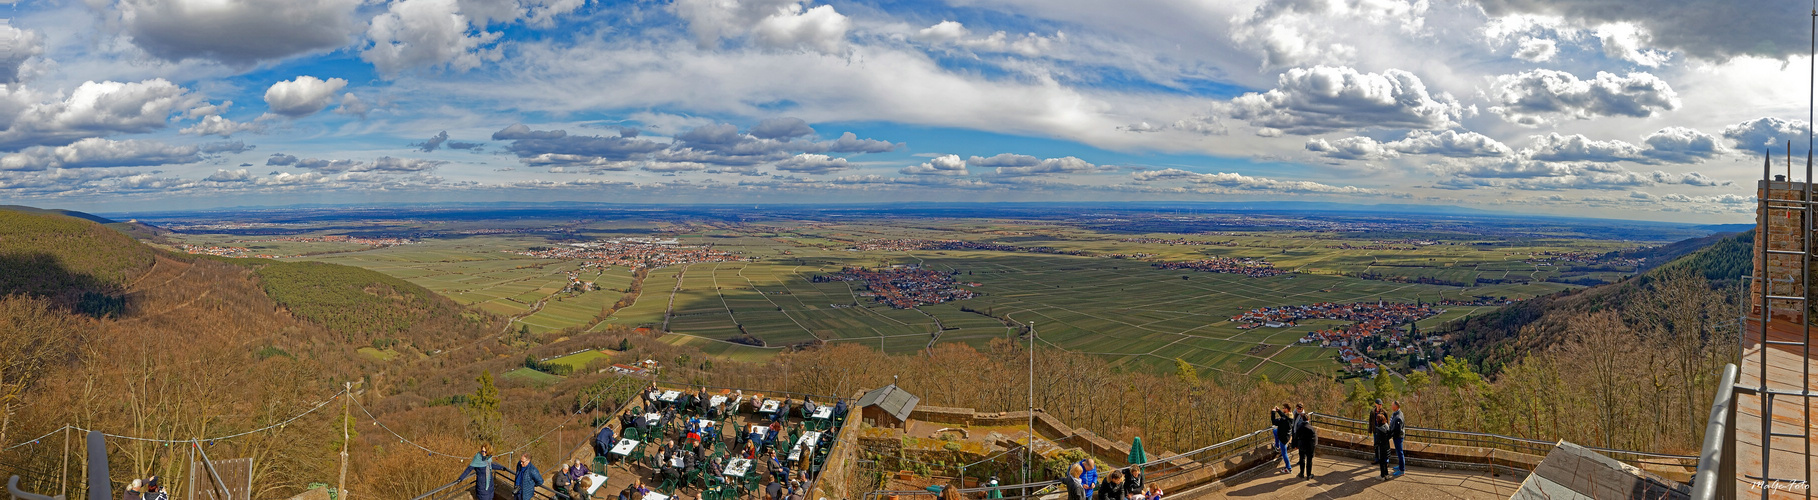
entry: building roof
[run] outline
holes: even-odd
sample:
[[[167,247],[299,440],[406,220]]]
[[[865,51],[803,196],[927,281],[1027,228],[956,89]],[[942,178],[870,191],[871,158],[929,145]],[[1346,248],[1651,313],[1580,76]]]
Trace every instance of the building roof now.
[[[868,392],[858,400],[857,405],[860,409],[875,405],[902,421],[907,421],[912,411],[919,401],[919,397],[912,395],[893,384]]]
[[[1527,478],[1510,498],[1514,500],[1585,500],[1627,498],[1686,500],[1690,498],[1690,487],[1655,475],[1604,456],[1587,448],[1561,440]]]

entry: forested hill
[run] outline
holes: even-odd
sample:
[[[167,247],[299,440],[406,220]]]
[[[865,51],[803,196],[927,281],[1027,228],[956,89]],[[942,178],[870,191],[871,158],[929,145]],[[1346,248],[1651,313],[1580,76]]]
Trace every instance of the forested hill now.
[[[1567,340],[1568,318],[1584,313],[1608,310],[1623,312],[1636,308],[1651,283],[1673,273],[1688,272],[1707,281],[1710,287],[1730,293],[1740,286],[1741,278],[1752,271],[1753,230],[1720,238],[1705,247],[1658,266],[1638,276],[1619,282],[1578,290],[1571,290],[1519,302],[1485,314],[1472,316],[1446,324],[1438,331],[1462,350],[1461,354],[1487,374],[1494,374],[1526,353],[1544,350]]]
[[[118,314],[122,308],[122,295],[132,281],[152,268],[156,251],[123,234],[91,221],[47,211],[36,213],[7,209],[0,211],[0,295],[22,295],[46,299],[56,308],[96,316]]]

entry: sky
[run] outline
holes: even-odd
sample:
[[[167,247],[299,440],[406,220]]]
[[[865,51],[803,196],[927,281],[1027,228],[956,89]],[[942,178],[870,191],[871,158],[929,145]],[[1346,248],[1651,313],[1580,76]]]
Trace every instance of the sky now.
[[[469,202],[750,203],[1292,201],[1450,205],[1524,213],[1692,222],[1749,222],[1765,152],[1772,150],[1775,173],[1786,173],[1786,140],[1801,157],[1809,140],[1811,40],[1807,3],[1715,0],[988,0],[907,1],[683,0],[0,0],[0,203],[112,212],[327,203]]]

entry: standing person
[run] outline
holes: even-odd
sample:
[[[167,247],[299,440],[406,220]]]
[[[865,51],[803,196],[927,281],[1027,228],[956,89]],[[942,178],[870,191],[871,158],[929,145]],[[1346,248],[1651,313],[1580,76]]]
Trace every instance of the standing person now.
[[[1382,403],[1379,398],[1374,404],[1369,420],[1374,448],[1375,464],[1379,465],[1380,472],[1379,478],[1384,480],[1388,479],[1388,416],[1382,407]]]
[[[772,479],[765,487],[766,496],[771,500],[782,500],[785,489],[779,481],[779,480],[773,477]]]
[[[1093,496],[1098,483],[1098,473],[1092,458],[1088,457],[1080,462],[1082,473],[1080,477],[1082,487],[1084,487],[1086,498],[1094,498]]]
[[[160,477],[153,475],[145,482],[145,493],[141,496],[145,500],[169,500],[168,494],[161,485]]]
[[[143,482],[141,479],[133,479],[125,490],[122,495],[122,500],[142,500]]]
[[[593,481],[591,477],[582,476],[576,479],[574,486],[574,490],[573,495],[576,500],[591,500],[591,496],[590,492],[593,488]]]
[[[1082,474],[1082,466],[1078,463],[1070,465],[1069,471],[1062,481],[1067,491],[1067,500],[1086,500],[1084,493],[1085,490],[1081,482],[1080,477]]]
[[[515,474],[515,500],[535,500],[535,488],[541,485],[544,479],[537,468],[533,465],[529,454],[520,456]]]
[[[492,470],[511,472],[508,468],[494,462],[489,445],[482,445],[468,466],[458,478],[456,482],[464,480],[471,475],[476,477],[472,492],[473,497],[477,500],[492,500],[494,495],[494,488]]]
[[[1124,470],[1123,491],[1122,495],[1126,498],[1134,496],[1139,498],[1143,495],[1144,487],[1142,465],[1133,465]]]
[[[1393,401],[1393,413],[1389,420],[1388,433],[1394,444],[1397,466],[1391,476],[1402,476],[1405,472],[1405,451],[1404,447],[1405,427],[1405,422],[1399,401]]]
[[[1295,408],[1296,418],[1293,425],[1293,441],[1292,446],[1299,451],[1299,465],[1302,470],[1297,477],[1314,478],[1311,470],[1314,452],[1317,444],[1317,432],[1311,425],[1304,408],[1304,404],[1297,403]]]
[[[596,435],[591,443],[595,453],[596,458],[604,457],[607,464],[612,462],[610,451],[616,442],[616,437],[612,428],[608,425],[603,427]]]
[[[1293,469],[1293,464],[1289,456],[1287,443],[1291,440],[1292,427],[1294,422],[1291,406],[1287,403],[1283,403],[1280,408],[1272,408],[1270,413],[1271,423],[1274,428],[1276,449],[1281,456],[1283,467],[1281,471],[1285,473],[1291,473]]]

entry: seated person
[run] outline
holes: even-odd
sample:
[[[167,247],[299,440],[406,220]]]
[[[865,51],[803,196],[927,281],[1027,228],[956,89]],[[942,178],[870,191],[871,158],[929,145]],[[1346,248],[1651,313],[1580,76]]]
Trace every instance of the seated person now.
[[[843,419],[847,411],[846,402],[842,399],[836,403],[833,409],[833,417],[836,419]]]

